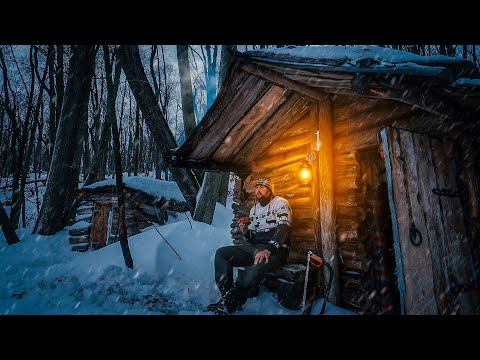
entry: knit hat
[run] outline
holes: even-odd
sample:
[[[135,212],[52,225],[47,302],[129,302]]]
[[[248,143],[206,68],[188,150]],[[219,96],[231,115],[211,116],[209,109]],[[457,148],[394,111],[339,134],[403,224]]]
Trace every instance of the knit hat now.
[[[261,185],[267,187],[271,192],[273,196],[274,193],[274,185],[272,181],[269,177],[263,177],[261,178],[260,178],[255,181],[255,188],[257,185]]]

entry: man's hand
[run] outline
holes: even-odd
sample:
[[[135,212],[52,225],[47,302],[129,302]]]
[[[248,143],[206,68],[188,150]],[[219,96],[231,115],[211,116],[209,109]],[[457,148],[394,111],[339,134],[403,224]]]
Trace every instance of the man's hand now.
[[[265,258],[265,263],[268,263],[269,255],[270,257],[271,253],[269,250],[265,249],[266,250],[260,251],[255,255],[254,264],[255,266],[257,263],[261,263]]]
[[[248,231],[248,224],[243,222],[239,222],[239,227],[242,232],[242,233],[246,234]]]

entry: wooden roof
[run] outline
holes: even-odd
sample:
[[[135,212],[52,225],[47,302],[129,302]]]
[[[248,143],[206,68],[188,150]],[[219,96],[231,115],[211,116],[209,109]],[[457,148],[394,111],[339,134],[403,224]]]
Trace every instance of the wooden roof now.
[[[279,58],[265,52],[234,53],[235,58],[228,75],[215,101],[209,109],[191,136],[174,152],[170,162],[174,166],[182,166],[233,171],[240,175],[250,173],[252,162],[275,141],[277,137],[307,111],[307,105],[312,100],[324,100],[329,97],[352,96],[400,101],[438,116],[439,121],[455,120],[457,124],[461,123],[471,131],[480,132],[477,110],[480,106],[480,87],[470,86],[454,86],[453,82],[465,73],[472,74],[472,68],[467,61],[457,61],[439,67],[437,62],[432,65],[432,71],[414,72],[401,67],[396,70],[391,68],[381,68],[357,67],[353,72],[351,67],[308,63],[300,63],[297,59]]]

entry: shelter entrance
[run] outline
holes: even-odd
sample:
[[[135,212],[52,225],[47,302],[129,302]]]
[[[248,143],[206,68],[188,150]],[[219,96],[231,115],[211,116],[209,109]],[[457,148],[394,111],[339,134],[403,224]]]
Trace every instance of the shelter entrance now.
[[[380,145],[384,155],[389,205],[390,208],[396,271],[401,310],[401,314],[451,314],[459,312],[459,294],[472,285],[474,275],[472,261],[456,177],[456,157],[454,144],[425,135],[391,127],[386,127],[380,131]]]

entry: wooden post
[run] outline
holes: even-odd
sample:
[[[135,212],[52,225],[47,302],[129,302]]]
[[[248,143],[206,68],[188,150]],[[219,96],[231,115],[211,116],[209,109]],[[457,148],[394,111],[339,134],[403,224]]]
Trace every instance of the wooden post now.
[[[314,205],[315,217],[320,226],[321,252],[323,257],[331,266],[333,270],[333,276],[332,283],[328,298],[328,301],[336,305],[339,300],[338,254],[335,230],[335,212],[333,186],[333,116],[332,105],[329,99],[317,104],[318,110],[317,117],[320,142],[320,149],[318,153],[316,162],[318,171],[314,173],[318,180],[314,187],[317,187],[318,191],[315,191],[316,197],[315,203],[318,201],[318,210]],[[325,273],[325,287],[328,283],[329,279],[327,270]],[[311,145],[316,146],[316,141]]]

